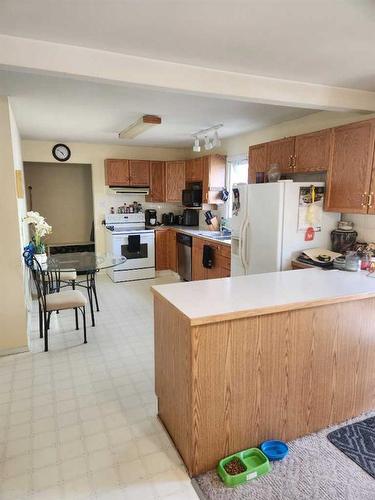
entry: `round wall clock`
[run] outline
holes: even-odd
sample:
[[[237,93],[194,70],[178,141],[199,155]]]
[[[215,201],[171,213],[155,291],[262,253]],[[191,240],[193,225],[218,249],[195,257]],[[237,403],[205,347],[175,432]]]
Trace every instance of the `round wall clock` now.
[[[71,152],[68,146],[64,144],[57,144],[52,148],[52,153],[55,159],[62,162],[68,161],[71,155]]]

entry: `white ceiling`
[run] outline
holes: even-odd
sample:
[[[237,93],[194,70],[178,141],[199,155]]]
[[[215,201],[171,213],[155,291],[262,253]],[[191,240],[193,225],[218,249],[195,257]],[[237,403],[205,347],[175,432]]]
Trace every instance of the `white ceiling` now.
[[[142,56],[287,79],[371,90],[375,90],[375,2],[371,0],[123,0],[76,0],[72,1],[50,0],[46,2],[38,0],[0,0],[0,33],[83,46]]]
[[[152,146],[187,147],[192,146],[192,134],[198,131],[219,123],[224,123],[224,127],[220,130],[220,136],[224,138],[303,116],[313,112],[310,110],[268,105],[153,90],[135,87],[90,82],[72,78],[58,77],[15,71],[0,70],[0,95],[9,95],[22,138],[45,140],[109,143]],[[162,117],[162,125],[153,127],[132,141],[118,139],[117,134],[144,114],[154,114]]]

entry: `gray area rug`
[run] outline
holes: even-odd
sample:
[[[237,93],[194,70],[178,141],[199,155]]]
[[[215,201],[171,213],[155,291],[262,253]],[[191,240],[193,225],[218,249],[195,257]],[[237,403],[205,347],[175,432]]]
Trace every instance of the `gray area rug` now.
[[[331,432],[327,436],[330,442],[336,446],[341,451],[361,467],[375,479],[375,416],[356,423],[348,425]]]
[[[328,433],[345,425],[375,416],[375,410],[352,420],[296,440],[288,443],[290,449],[288,457],[284,461],[272,463],[272,471],[267,475],[256,480],[234,488],[228,488],[220,480],[214,470],[195,478],[194,485],[201,499],[230,500],[355,500],[375,500],[375,480],[332,444],[327,438]]]

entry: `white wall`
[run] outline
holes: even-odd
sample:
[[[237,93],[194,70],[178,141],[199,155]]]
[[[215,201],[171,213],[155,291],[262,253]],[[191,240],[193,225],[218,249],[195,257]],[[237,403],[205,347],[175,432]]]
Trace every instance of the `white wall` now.
[[[27,349],[27,338],[28,318],[25,293],[25,284],[27,287],[27,273],[24,269],[22,254],[24,241],[28,236],[27,228],[21,223],[21,219],[25,212],[25,199],[17,199],[16,191],[15,170],[23,170],[20,140],[16,124],[7,97],[0,97],[0,184],[1,188],[0,205],[0,223],[2,230],[0,241],[1,271],[0,286],[0,355]]]
[[[120,195],[112,195],[105,185],[104,160],[108,158],[121,158],[155,160],[171,160],[184,159],[190,155],[190,150],[167,148],[156,148],[142,147],[120,146],[108,144],[68,143],[72,153],[69,163],[91,164],[92,170],[92,185],[93,193],[96,248],[98,252],[105,252],[105,231],[101,223],[105,216],[111,206],[117,206],[124,203],[125,198]],[[22,147],[23,158],[25,162],[55,162],[51,152],[53,147],[57,142],[23,140]],[[135,200],[134,195],[131,195],[130,202]],[[160,211],[166,211],[163,206]],[[140,202],[145,199],[141,196]]]

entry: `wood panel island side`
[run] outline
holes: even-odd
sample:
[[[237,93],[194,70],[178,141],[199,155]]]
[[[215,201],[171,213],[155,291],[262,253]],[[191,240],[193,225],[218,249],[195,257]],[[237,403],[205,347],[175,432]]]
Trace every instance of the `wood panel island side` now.
[[[155,323],[155,383],[159,417],[173,440],[191,476],[211,470],[223,456],[258,444],[265,439],[290,440],[342,421],[375,407],[375,280],[363,274],[310,269],[232,278],[153,286]]]

